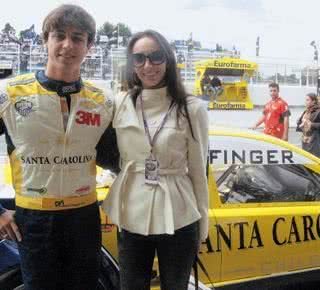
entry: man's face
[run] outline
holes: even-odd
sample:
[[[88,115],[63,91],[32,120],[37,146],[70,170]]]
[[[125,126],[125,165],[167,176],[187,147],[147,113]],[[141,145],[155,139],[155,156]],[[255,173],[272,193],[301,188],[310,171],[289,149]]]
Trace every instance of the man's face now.
[[[270,87],[269,90],[270,95],[272,99],[275,99],[279,97],[279,93],[278,89],[274,87]]]
[[[72,27],[68,27],[62,30],[55,30],[49,33],[48,38],[46,44],[48,51],[48,67],[55,69],[61,70],[72,71],[80,69],[81,64],[89,49],[88,42],[88,33],[77,29]]]

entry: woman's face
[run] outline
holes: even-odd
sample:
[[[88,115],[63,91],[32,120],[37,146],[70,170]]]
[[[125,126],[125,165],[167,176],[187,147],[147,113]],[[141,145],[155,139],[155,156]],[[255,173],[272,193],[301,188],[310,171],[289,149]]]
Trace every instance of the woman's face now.
[[[166,72],[166,58],[164,53],[161,49],[159,45],[153,38],[148,37],[144,37],[135,42],[132,51],[134,70],[140,80],[142,84],[143,88],[148,89],[158,87],[163,80]]]
[[[305,100],[306,104],[307,109],[308,108],[312,106],[312,104],[313,106],[315,102],[308,96],[307,95]]]

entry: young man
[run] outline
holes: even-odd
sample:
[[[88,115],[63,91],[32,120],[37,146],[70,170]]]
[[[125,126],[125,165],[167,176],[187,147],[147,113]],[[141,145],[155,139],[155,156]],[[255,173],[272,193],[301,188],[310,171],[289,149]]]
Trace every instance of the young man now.
[[[283,140],[288,141],[288,137],[289,121],[290,112],[287,104],[279,95],[279,85],[276,83],[269,83],[269,90],[271,99],[265,106],[263,112],[263,116],[258,120],[253,129],[257,128],[264,122],[265,126],[264,133],[279,138]]]
[[[80,78],[80,65],[94,41],[96,28],[94,19],[81,7],[73,5],[63,5],[50,12],[43,22],[43,38],[48,50],[48,60],[45,72],[40,72],[19,76],[6,82],[0,82],[0,116],[8,147],[14,187],[16,194],[16,213],[0,208],[0,237],[18,240],[23,278],[26,290],[74,289],[81,290],[96,289],[100,259],[99,255],[101,243],[99,210],[96,199],[96,147],[99,140],[106,130],[113,116],[113,99],[102,91]]]
[[[212,102],[216,102],[219,95],[221,95],[221,94],[223,90],[221,80],[215,75],[214,75],[210,82],[211,89],[212,93]]]
[[[202,79],[200,84],[201,86],[202,93],[203,95],[207,95],[208,93],[208,87],[210,86],[210,82],[211,80],[208,74],[205,74]]]

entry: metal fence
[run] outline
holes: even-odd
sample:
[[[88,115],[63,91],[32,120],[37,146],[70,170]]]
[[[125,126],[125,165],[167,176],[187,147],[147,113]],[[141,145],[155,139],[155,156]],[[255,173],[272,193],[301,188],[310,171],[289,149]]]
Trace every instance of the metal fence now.
[[[247,59],[258,63],[258,71],[249,82],[259,84],[267,83],[274,81],[281,84],[285,84],[303,86],[315,86],[317,82],[319,71],[318,65],[305,61],[305,62],[275,58],[260,58],[252,57]],[[116,48],[108,49],[98,46],[94,46],[89,52],[82,65],[81,71],[84,78],[92,79],[119,80],[123,78],[124,68],[126,61],[126,57],[125,48]],[[46,49],[42,46],[25,45],[21,46],[17,44],[0,44],[0,69],[10,63],[15,75],[16,74],[28,72],[44,69],[47,59]],[[226,56],[233,57],[240,57],[239,52],[228,51],[218,52],[207,50],[180,50],[176,52],[177,62],[184,65],[180,72],[182,79],[186,82],[193,82],[195,78],[195,63],[201,60]]]

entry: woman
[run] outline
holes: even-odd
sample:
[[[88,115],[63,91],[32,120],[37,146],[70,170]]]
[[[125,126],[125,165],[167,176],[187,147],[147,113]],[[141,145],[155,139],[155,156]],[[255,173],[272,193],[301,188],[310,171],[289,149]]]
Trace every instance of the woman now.
[[[307,151],[319,157],[320,157],[320,107],[318,103],[318,99],[316,93],[308,93],[306,96],[306,109],[298,120],[297,125],[297,131],[302,131],[303,135],[302,136],[302,148]]]
[[[206,109],[198,99],[187,95],[177,73],[175,57],[166,39],[157,32],[149,30],[134,34],[128,46],[127,80],[130,92],[116,97],[116,109],[113,125],[116,130],[119,149],[121,157],[121,171],[113,185],[103,207],[113,222],[119,226],[118,242],[121,286],[122,290],[138,290],[149,289],[153,262],[156,250],[158,255],[161,285],[162,290],[186,290],[192,265],[201,242],[206,239],[208,231],[208,193],[206,175],[206,165],[208,142],[208,121]]]

